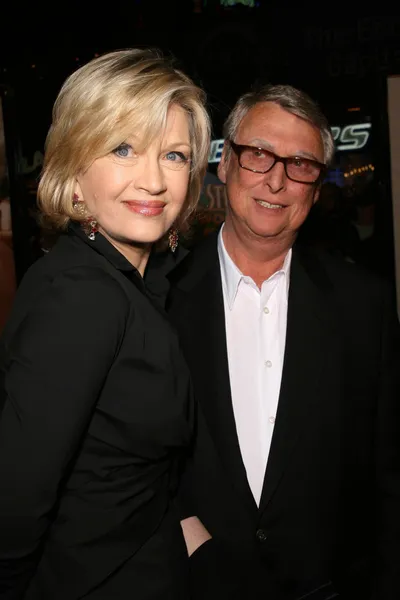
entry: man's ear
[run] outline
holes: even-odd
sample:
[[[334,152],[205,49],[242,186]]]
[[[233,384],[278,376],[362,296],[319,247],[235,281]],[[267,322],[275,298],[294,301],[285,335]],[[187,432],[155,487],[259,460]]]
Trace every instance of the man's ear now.
[[[226,172],[230,156],[229,158],[228,154],[227,143],[225,142],[222,153],[220,162],[219,162],[217,171],[219,179],[224,183],[226,183]]]
[[[313,206],[318,200],[320,195],[321,187],[322,184],[317,185],[314,190],[313,201]]]

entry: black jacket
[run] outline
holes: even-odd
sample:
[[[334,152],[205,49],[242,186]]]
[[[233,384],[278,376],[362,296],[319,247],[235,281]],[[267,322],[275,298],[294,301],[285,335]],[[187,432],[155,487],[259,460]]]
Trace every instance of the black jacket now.
[[[0,345],[1,390],[4,405],[0,422],[0,598],[37,600],[108,599],[186,599],[187,554],[177,514],[170,501],[176,487],[180,458],[192,438],[193,415],[188,370],[179,349],[178,339],[163,312],[150,300],[140,276],[130,263],[99,233],[92,243],[78,227],[73,225],[49,253],[30,269],[21,285]]]
[[[182,493],[183,516],[198,515],[214,538],[192,556],[195,589],[204,589],[204,598],[211,598],[215,582],[207,585],[208,574],[220,575],[225,568],[228,578],[226,592],[219,590],[218,598],[247,598],[324,600],[337,594],[349,600],[398,600],[400,595],[400,450],[399,325],[390,293],[380,281],[350,264],[302,250],[295,245],[291,264],[286,345],[278,410],[259,509],[251,494],[240,452],[231,400],[226,341],[224,308],[216,235],[211,234],[171,274],[172,291],[169,300],[169,313],[179,332],[183,349],[190,368],[199,409],[198,429],[192,461],[188,465]],[[196,562],[203,565],[196,574]],[[220,556],[220,567],[213,567]]]

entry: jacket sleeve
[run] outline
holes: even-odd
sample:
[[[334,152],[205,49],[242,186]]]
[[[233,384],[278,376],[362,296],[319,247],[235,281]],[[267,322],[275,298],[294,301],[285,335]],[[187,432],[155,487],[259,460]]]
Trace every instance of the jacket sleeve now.
[[[377,504],[378,514],[376,531],[377,541],[377,567],[376,588],[372,594],[373,600],[394,600],[400,598],[400,431],[400,328],[394,304],[391,299],[385,296],[381,309],[382,321],[380,354],[381,360],[380,369],[380,393],[378,398],[376,418],[375,457],[377,492]],[[370,533],[375,536],[375,531]]]
[[[75,268],[58,275],[37,298],[6,344],[6,364],[3,363],[5,404],[0,419],[0,595],[3,600],[21,598],[35,567],[43,538],[49,525],[62,481],[88,426],[98,398],[123,336],[129,301],[116,281],[99,269]]]

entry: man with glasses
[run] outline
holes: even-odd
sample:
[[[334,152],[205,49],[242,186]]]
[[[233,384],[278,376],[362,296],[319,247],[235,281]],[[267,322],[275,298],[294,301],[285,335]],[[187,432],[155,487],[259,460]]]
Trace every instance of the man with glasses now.
[[[333,598],[352,600],[392,600],[400,598],[400,456],[399,329],[391,292],[373,276],[358,270],[354,265],[299,247],[296,236],[319,194],[324,175],[335,151],[329,124],[314,101],[300,91],[289,86],[267,86],[241,97],[227,120],[224,135],[226,140],[218,174],[226,187],[228,202],[226,220],[217,235],[210,235],[173,271],[169,311],[179,333],[190,368],[199,409],[197,438],[183,480],[181,496],[183,527],[191,558],[194,598],[265,598],[269,600],[327,600]]]

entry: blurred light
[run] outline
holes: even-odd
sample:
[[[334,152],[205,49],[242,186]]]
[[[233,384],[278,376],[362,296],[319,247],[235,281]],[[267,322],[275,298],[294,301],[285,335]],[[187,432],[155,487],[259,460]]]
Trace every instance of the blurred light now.
[[[357,168],[354,168],[347,172],[344,172],[344,177],[346,178],[355,175],[359,174],[363,174],[367,171],[373,171],[376,169],[375,168],[372,164],[368,164]]]

